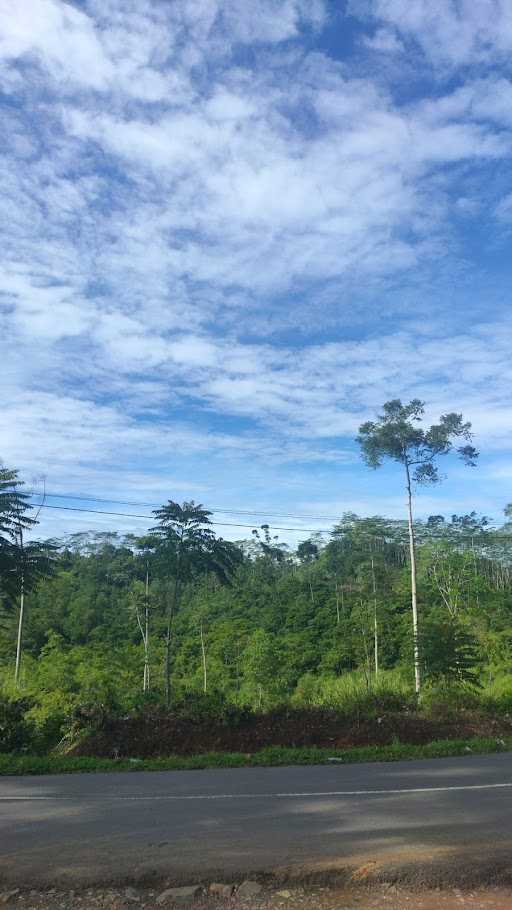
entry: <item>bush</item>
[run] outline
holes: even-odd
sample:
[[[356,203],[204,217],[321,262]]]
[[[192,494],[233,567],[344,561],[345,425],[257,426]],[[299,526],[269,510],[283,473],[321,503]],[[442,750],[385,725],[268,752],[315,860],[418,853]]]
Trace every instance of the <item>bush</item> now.
[[[426,685],[422,691],[420,706],[422,712],[433,719],[443,721],[454,721],[462,711],[482,709],[482,698],[480,693],[472,687],[463,684],[449,683],[441,683]]]
[[[412,687],[397,671],[381,671],[377,677],[366,678],[364,674],[355,672],[338,677],[316,677],[312,674],[308,674],[300,679],[291,702],[297,706],[330,708],[349,718],[358,718],[362,716],[373,718],[385,712],[396,712],[415,709],[417,705],[416,697]]]
[[[0,752],[22,753],[34,750],[35,746],[36,734],[34,725],[26,715],[32,703],[26,698],[11,698],[4,694],[0,694]]]
[[[490,717],[503,717],[512,716],[512,675],[503,675],[484,687],[476,688],[470,684],[451,682],[446,681],[426,685],[422,692],[420,707],[422,712],[435,719],[442,720],[455,720],[460,713],[466,711],[475,711]]]
[[[253,716],[253,711],[249,707],[236,705],[228,701],[222,693],[192,693],[182,697],[177,703],[171,705],[170,711],[173,715],[196,722],[212,721],[232,726],[236,726]]]
[[[498,715],[512,715],[512,674],[499,676],[481,690],[480,699],[483,710]]]
[[[421,649],[425,665],[424,675],[426,679],[435,685],[441,683],[450,687],[467,686],[479,686],[478,679],[479,647],[476,638],[459,621],[431,616],[425,623],[421,643]]]

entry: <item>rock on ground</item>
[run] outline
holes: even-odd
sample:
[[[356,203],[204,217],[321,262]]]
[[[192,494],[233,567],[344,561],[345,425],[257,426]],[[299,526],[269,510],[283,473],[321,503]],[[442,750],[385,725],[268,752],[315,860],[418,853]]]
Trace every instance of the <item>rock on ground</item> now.
[[[209,887],[209,893],[214,896],[224,899],[229,899],[232,895],[235,887],[231,884],[216,883],[212,883]]]
[[[159,905],[163,905],[167,903],[180,904],[192,903],[202,892],[202,887],[197,885],[174,888],[170,888],[161,893],[156,899],[156,903]]]
[[[244,900],[260,895],[263,890],[262,885],[256,881],[246,880],[239,887],[236,892],[237,897]]]

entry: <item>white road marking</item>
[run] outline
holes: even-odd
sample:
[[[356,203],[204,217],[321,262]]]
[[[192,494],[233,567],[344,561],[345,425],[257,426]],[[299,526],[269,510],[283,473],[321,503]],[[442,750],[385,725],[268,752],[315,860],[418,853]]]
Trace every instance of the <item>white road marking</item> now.
[[[24,801],[89,800],[112,801],[200,801],[258,799],[317,798],[350,797],[380,795],[398,795],[503,789],[512,789],[512,781],[492,784],[465,785],[391,789],[350,790],[344,791],[291,792],[261,793],[220,794],[158,795],[118,795],[114,794],[66,795],[14,795],[0,796],[0,801],[9,802]]]

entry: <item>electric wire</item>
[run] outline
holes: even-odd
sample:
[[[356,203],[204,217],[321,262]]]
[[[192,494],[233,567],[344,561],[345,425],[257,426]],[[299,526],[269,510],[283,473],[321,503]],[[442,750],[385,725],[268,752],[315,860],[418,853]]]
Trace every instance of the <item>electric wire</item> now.
[[[277,513],[265,510],[247,510],[227,508],[212,507],[207,510],[216,514],[228,514],[250,516],[266,516],[274,518],[305,520],[339,521],[340,516],[314,515],[309,515],[286,513]],[[88,502],[99,502],[107,504],[111,504],[133,506],[144,508],[159,508],[162,503],[150,502],[145,502],[129,500],[121,500],[81,494],[72,494],[53,492],[45,492],[46,498],[52,498]],[[41,494],[36,491],[27,491],[28,495],[33,496],[40,496]]]
[[[40,508],[104,515],[120,517],[154,520],[154,516],[145,514],[140,514],[120,512],[107,510],[87,509],[79,507],[50,505],[52,504],[43,503]],[[272,526],[268,525],[269,530],[294,531],[327,534],[332,532],[328,529],[324,529],[296,527],[291,527]],[[254,524],[247,524],[227,522],[218,522],[214,521],[209,524],[221,527],[235,527],[255,530]]]
[[[39,508],[90,514],[141,519],[145,519],[149,521],[155,521],[154,516],[149,514],[119,512],[110,510],[97,509],[41,503]],[[276,525],[271,525],[266,523],[258,528],[268,527],[270,531],[281,531],[320,534],[332,534],[332,529],[300,527],[288,527]],[[482,539],[488,534],[492,534],[492,540],[505,539],[512,543],[512,534],[501,534],[491,528],[474,531],[468,530],[465,535],[466,539]],[[249,524],[243,523],[211,521],[211,526],[240,528],[256,530],[255,523]],[[434,538],[446,539],[450,531],[450,526],[438,533],[431,531],[430,536]],[[108,502],[120,502],[115,500],[104,500]],[[462,540],[462,535],[455,539]]]

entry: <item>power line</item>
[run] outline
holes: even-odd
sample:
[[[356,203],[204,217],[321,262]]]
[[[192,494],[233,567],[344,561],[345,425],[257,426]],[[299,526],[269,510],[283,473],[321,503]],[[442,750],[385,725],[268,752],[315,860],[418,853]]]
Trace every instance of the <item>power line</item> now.
[[[83,513],[143,519],[154,520],[152,515],[83,508],[82,507],[60,506],[43,503],[39,508]],[[490,528],[474,532],[467,531],[465,536],[455,536],[453,540],[466,541],[474,539],[477,541],[482,539],[482,535],[491,534],[492,538],[485,542],[490,544],[497,539],[507,539],[512,545],[512,534],[501,534]],[[333,529],[306,528],[302,527],[288,527],[268,525],[269,530],[290,531],[295,531],[308,533],[331,534]],[[254,530],[254,524],[212,521],[211,526],[244,528]],[[449,525],[445,530],[438,533],[430,532],[430,538],[448,539],[450,528]]]
[[[277,513],[269,511],[257,511],[213,507],[207,509],[211,513],[226,514],[261,517],[286,518],[299,520],[326,521],[339,522],[342,516],[336,516],[287,513]],[[97,497],[92,495],[62,493],[45,491],[44,497],[87,502],[99,502],[107,504],[113,503],[119,505],[123,505],[152,508],[160,508],[162,504],[154,502],[146,502]],[[291,529],[283,528],[283,530],[309,530],[313,532],[330,533],[324,530],[296,528]],[[26,491],[29,496],[34,497],[42,495],[40,491]],[[405,523],[405,519],[399,519],[394,521]],[[252,527],[252,525],[233,525],[243,527]],[[512,535],[500,535],[508,539],[512,537]],[[474,532],[482,534],[485,530]],[[148,517],[152,520],[152,516],[139,516]],[[499,535],[493,531],[495,537]],[[488,528],[490,533],[493,528]],[[450,530],[448,525],[446,531]],[[225,523],[227,527],[230,523]]]
[[[107,510],[89,509],[78,507],[60,506],[43,503],[40,508],[95,514],[144,519],[154,522],[154,516],[145,514],[127,513]],[[295,527],[291,528],[287,527],[272,526],[268,525],[270,530],[292,531],[299,531],[309,533],[315,533],[328,534],[332,532],[328,529],[315,529],[299,527]],[[213,526],[226,527],[236,527],[241,528],[254,529],[254,524],[246,524],[226,522],[215,522],[210,522]]]
[[[286,513],[278,513],[267,511],[261,511],[241,510],[225,508],[208,508],[211,513],[253,516],[266,516],[276,518],[288,518],[300,520],[313,520],[338,521],[341,516],[311,515],[302,515]],[[45,492],[46,498],[66,499],[67,500],[89,502],[99,502],[107,504],[112,503],[118,505],[123,505],[153,508],[159,508],[161,503],[124,500],[83,495],[52,492]],[[40,496],[41,494],[36,491],[27,491],[28,495],[33,496]]]

